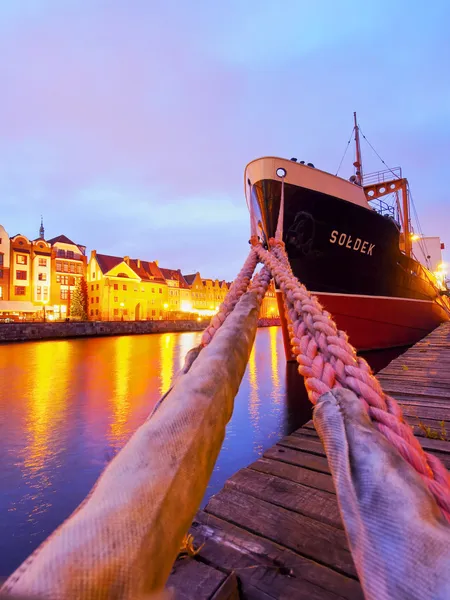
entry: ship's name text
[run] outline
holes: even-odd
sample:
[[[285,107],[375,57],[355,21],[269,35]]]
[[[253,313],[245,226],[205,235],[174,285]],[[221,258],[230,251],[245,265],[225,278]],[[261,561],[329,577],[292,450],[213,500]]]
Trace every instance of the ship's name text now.
[[[374,247],[376,245],[358,238],[353,239],[351,235],[335,230],[332,230],[330,240],[329,238],[330,243],[334,244],[336,243],[341,246],[372,256]]]

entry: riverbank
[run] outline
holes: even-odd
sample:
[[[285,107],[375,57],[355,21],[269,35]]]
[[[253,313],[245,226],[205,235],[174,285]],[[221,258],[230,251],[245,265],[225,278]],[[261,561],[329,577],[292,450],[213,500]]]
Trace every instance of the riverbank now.
[[[173,321],[118,321],[108,322],[104,321],[90,322],[75,321],[71,322],[46,322],[0,323],[0,343],[39,340],[66,339],[82,337],[114,336],[127,335],[141,335],[153,333],[160,333],[198,331],[205,329],[209,322],[208,318],[199,322],[195,320]],[[274,318],[270,319],[259,319],[258,327],[280,325],[279,319]]]

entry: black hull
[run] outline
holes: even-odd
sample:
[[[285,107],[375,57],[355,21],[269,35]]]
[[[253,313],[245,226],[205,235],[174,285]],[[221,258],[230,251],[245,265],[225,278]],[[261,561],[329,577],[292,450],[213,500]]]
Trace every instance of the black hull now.
[[[319,192],[285,183],[284,228],[283,237],[293,272],[310,291],[358,295],[409,298],[429,300],[437,298],[438,293],[432,282],[432,275],[418,262],[405,256],[399,249],[400,235],[399,227],[392,219],[347,201]],[[261,226],[260,234],[265,239],[274,235],[280,204],[281,182],[270,180],[256,182],[252,187],[251,200]]]

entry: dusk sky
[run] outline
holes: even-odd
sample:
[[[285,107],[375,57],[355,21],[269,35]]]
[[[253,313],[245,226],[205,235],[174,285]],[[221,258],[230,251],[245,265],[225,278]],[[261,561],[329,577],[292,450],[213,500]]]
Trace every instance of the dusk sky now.
[[[159,261],[160,265],[206,276],[233,279],[248,251],[249,221],[243,191],[243,171],[248,161],[263,155],[295,156],[335,174],[352,128],[353,110],[357,111],[362,130],[390,167],[401,165],[409,181],[425,235],[439,235],[450,246],[450,3],[409,1],[229,0],[222,2],[195,0],[0,0],[0,71],[2,92],[0,98],[0,221],[11,235],[20,233],[36,238],[42,213],[48,238],[62,234],[99,252]],[[365,142],[362,147],[366,172],[384,168]],[[353,172],[349,153],[339,175],[349,177]]]

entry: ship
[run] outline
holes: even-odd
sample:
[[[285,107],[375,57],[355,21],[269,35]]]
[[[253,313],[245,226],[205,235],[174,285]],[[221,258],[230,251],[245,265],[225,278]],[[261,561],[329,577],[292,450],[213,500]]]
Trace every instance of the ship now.
[[[268,248],[268,239],[275,236],[282,196],[283,200],[283,240],[293,273],[310,292],[317,296],[321,304],[331,315],[339,328],[347,333],[352,344],[358,351],[365,351],[407,346],[415,343],[450,317],[450,304],[443,271],[436,272],[415,258],[413,251],[413,240],[420,237],[412,231],[409,183],[399,167],[364,175],[361,154],[360,131],[355,112],[353,130],[355,145],[354,173],[348,180],[321,170],[310,163],[300,162],[296,159],[265,157],[254,160],[247,165],[244,176],[245,193],[254,232],[264,246]],[[277,297],[287,355],[291,356],[282,296],[278,290]]]

